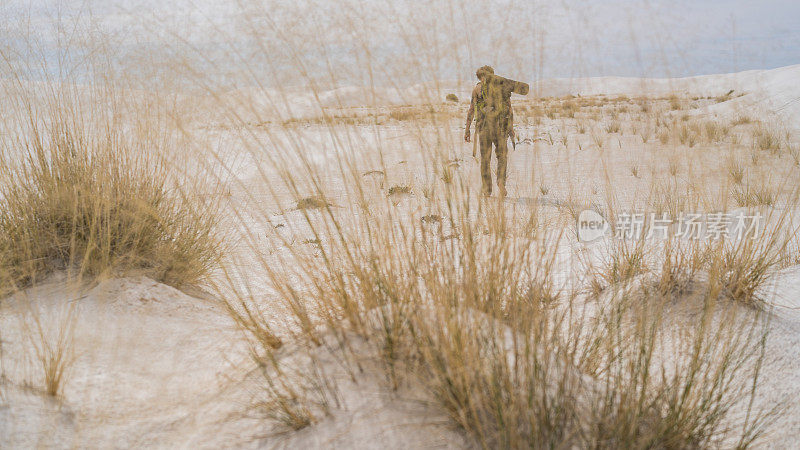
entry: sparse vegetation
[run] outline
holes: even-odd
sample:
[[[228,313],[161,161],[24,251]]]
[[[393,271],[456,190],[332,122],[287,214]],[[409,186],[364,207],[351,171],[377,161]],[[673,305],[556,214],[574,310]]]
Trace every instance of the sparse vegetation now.
[[[387,193],[388,196],[393,196],[406,194],[410,194],[412,191],[411,186],[405,185],[395,185],[391,187],[390,187]]]
[[[670,137],[670,133],[669,129],[665,128],[659,131],[657,135],[659,142],[663,145],[665,145],[669,143]]]
[[[32,348],[42,376],[41,385],[45,394],[51,397],[60,397],[67,382],[73,368],[76,356],[74,346],[75,320],[75,308],[70,305],[65,305],[61,307],[67,312],[58,323],[45,323],[38,311],[26,309],[22,319],[24,334],[30,342]]]
[[[319,209],[326,208],[332,205],[321,195],[316,195],[299,199],[296,203],[295,209],[300,210],[315,209]]]
[[[697,143],[698,139],[698,134],[695,128],[683,123],[678,126],[678,131],[677,135],[680,143],[687,146],[692,147]]]
[[[351,425],[335,410],[362,407],[340,400],[342,384],[353,383],[359,396],[377,386],[382,408],[411,391],[414,403],[446,415],[454,432],[475,448],[748,448],[767,432],[776,411],[756,401],[769,354],[766,286],[782,265],[799,259],[789,244],[798,237],[790,222],[800,202],[785,184],[798,169],[788,166],[784,148],[798,166],[800,152],[778,126],[742,116],[728,124],[703,111],[725,112],[734,91],[715,98],[677,87],[673,96],[582,95],[538,96],[547,83],[537,83],[536,98],[513,98],[517,149],[509,169],[508,195],[480,196],[480,173],[462,134],[465,104],[419,77],[407,99],[388,90],[402,80],[384,80],[383,53],[368,55],[342,73],[334,59],[325,60],[330,73],[321,76],[294,50],[290,33],[275,40],[253,35],[254,54],[282,55],[270,71],[254,70],[222,88],[190,66],[215,117],[186,118],[198,98],[148,98],[149,106],[87,119],[106,103],[65,109],[57,117],[24,116],[27,134],[5,142],[0,162],[0,288],[16,295],[57,271],[81,282],[135,273],[181,288],[202,285],[215,295],[197,310],[240,328],[232,346],[212,349],[227,359],[217,378],[231,375],[252,403],[241,407],[277,423],[286,436],[328,420],[337,434]],[[728,214],[735,207],[768,216],[766,234],[750,240],[729,235],[703,240],[686,237],[674,220],[656,238],[644,224],[632,237],[619,232],[617,211],[648,211],[673,220],[690,213]],[[37,377],[34,390],[59,400],[80,350],[73,345],[73,322],[52,327],[34,318],[23,331]],[[304,86],[301,114],[271,97],[261,111],[252,90],[235,104],[240,85],[281,91],[284,65],[291,67],[292,84]],[[129,308],[149,320],[169,305],[137,294],[131,304],[111,304],[109,315]],[[161,103],[187,103],[165,109],[169,130],[124,122],[131,115],[162,114]],[[586,214],[600,217],[616,236],[585,242],[579,230],[597,231],[598,220],[577,221]],[[436,77],[437,59],[410,54],[401,63]],[[369,105],[358,105],[362,92],[348,85],[352,79],[374,86]],[[229,249],[218,233],[221,218],[233,243]],[[363,39],[343,27],[345,41]],[[208,397],[191,400],[206,412]],[[273,20],[272,10],[251,16]],[[444,51],[432,32],[431,47]],[[397,41],[415,43],[412,34]],[[303,35],[302,45],[317,44]]]
[[[709,120],[704,122],[704,126],[706,139],[708,143],[713,143],[722,142],[727,135],[729,131],[729,129],[715,121]]]
[[[683,109],[683,107],[682,103],[678,97],[674,95],[669,97],[669,104],[670,110],[674,111]]]
[[[769,228],[747,238],[721,243],[717,250],[709,271],[711,278],[711,282],[719,286],[721,295],[743,304],[759,309],[764,308],[765,304],[762,288],[770,275],[780,266],[781,256],[789,241],[779,232],[784,221],[783,217],[777,221],[777,225]]]
[[[733,95],[734,91],[735,90],[730,90],[730,91],[723,95],[719,96],[714,99],[716,103],[722,103],[727,101],[731,99]]]
[[[753,132],[754,146],[758,149],[764,151],[779,152],[782,147],[781,139],[778,133],[763,126],[760,126],[755,128]]]
[[[735,186],[733,189],[733,196],[738,206],[743,207],[770,206],[774,205],[776,199],[776,195],[773,189],[767,185],[755,186]]]
[[[744,177],[745,170],[743,165],[737,161],[732,159],[733,160],[729,160],[727,168],[729,178],[737,185],[742,184]]]
[[[760,338],[756,327],[742,340],[719,339],[734,330],[729,321],[721,321],[718,328],[691,327],[675,345],[688,351],[689,358],[655,356],[666,342],[657,338],[670,321],[665,319],[665,299],[649,294],[613,290],[595,320],[568,315],[581,304],[573,293],[555,288],[551,283],[556,243],[532,238],[509,239],[515,218],[498,209],[486,210],[486,220],[471,222],[463,209],[470,202],[450,201],[445,206],[459,233],[442,233],[437,240],[447,245],[430,245],[425,231],[415,229],[414,221],[408,223],[409,229],[394,226],[395,218],[392,204],[381,206],[383,213],[361,222],[362,234],[348,237],[336,216],[326,216],[327,224],[307,223],[326,235],[322,249],[327,262],[318,270],[309,270],[302,284],[311,288],[301,291],[286,268],[266,265],[260,269],[278,292],[293,293],[284,297],[298,339],[308,343],[334,341],[342,360],[382,366],[390,386],[420,382],[455,423],[482,445],[520,447],[542,442],[567,442],[578,447],[600,442],[656,442],[682,446],[715,443],[727,430],[722,421],[732,404],[748,397],[753,382],[740,368],[758,354],[749,349]],[[643,247],[636,245],[615,250],[603,279],[606,287],[627,283],[650,272]],[[299,420],[285,420],[290,427],[306,426],[310,414],[302,413]],[[710,322],[713,302],[704,302],[702,325]],[[765,415],[755,413],[757,425],[749,424],[745,436],[762,425]],[[310,406],[293,405],[291,411],[310,411]],[[682,391],[691,401],[678,401]],[[297,253],[297,264],[303,264],[303,254]],[[653,373],[674,373],[665,378]],[[619,325],[633,320],[633,327]],[[460,194],[449,190],[451,199]],[[679,281],[664,281],[675,287]]]

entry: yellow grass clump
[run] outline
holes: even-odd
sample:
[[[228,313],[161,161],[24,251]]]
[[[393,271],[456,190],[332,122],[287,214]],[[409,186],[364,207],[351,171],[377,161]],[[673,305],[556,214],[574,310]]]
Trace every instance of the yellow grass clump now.
[[[148,156],[150,150],[112,129],[92,130],[79,128],[76,121],[60,122],[56,119],[47,126],[33,126],[26,138],[17,140],[16,146],[6,148],[0,160],[0,273],[4,290],[11,290],[30,285],[53,270],[62,269],[79,276],[137,272],[174,286],[198,283],[215,267],[219,257],[220,243],[214,231],[215,221],[212,208],[200,208],[173,186],[166,165]]]

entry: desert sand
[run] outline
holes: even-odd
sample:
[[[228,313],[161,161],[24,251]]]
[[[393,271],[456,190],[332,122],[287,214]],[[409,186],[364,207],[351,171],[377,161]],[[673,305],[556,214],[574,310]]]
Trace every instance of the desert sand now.
[[[299,431],[287,431],[270,420],[261,408],[261,378],[249,352],[248,342],[212,290],[189,289],[184,292],[138,275],[76,284],[57,272],[43,282],[0,301],[0,368],[0,440],[3,448],[127,448],[131,447],[184,448],[252,447],[285,448],[462,448],[476,445],[413,383],[393,391],[381,370],[365,362],[363,374],[354,382],[322,348],[318,357],[335,379],[341,396],[331,415]],[[602,204],[611,187],[620,209],[642,210],[650,206],[650,187],[667,178],[670,164],[676,165],[681,181],[707,180],[697,210],[712,211],[721,208],[724,175],[722,145],[700,143],[674,157],[664,152],[654,133],[646,143],[637,131],[637,114],[620,113],[621,132],[602,133],[609,120],[605,117],[582,133],[578,119],[543,119],[538,125],[525,110],[551,98],[607,98],[652,99],[654,106],[673,93],[685,100],[685,107],[668,114],[729,123],[744,114],[779,124],[791,137],[788,146],[800,144],[800,65],[777,69],[677,79],[600,78],[543,80],[532,87],[533,96],[514,99],[519,143],[509,159],[509,196],[503,201],[506,208],[523,211],[535,204],[554,217]],[[355,86],[321,93],[319,100],[299,94],[277,111],[275,93],[254,88],[226,93],[234,106],[248,100],[242,121],[251,137],[277,152],[286,136],[275,130],[291,117],[296,135],[315,158],[310,163],[325,174],[330,200],[345,217],[350,199],[334,167],[341,152],[357,150],[358,172],[386,170],[372,181],[376,196],[393,185],[411,186],[410,194],[397,196],[397,208],[415,211],[415,200],[434,176],[424,153],[427,143],[444,138],[454,169],[477,186],[479,179],[478,164],[471,156],[471,145],[461,141],[464,113],[471,83],[441,82],[436,90],[426,85],[375,93]],[[244,149],[235,136],[241,132],[212,111],[193,115],[185,124],[208,152],[195,169],[218,175],[225,189],[208,191],[241,214],[222,219],[234,247],[232,258],[237,276],[255,275],[249,286],[269,310],[271,291],[257,279],[253,246],[263,239],[262,257],[279,265],[283,249],[270,247],[268,233],[282,233],[289,241],[315,249],[301,211],[291,210],[296,199],[277,185],[274,202],[262,180],[271,178],[269,158]],[[800,383],[800,264],[781,269],[762,287],[771,320],[756,406],[765,407],[786,401],[786,408],[757,448],[793,448],[800,433],[800,402],[795,400]],[[35,350],[46,351],[35,337],[38,322],[51,343],[65,326],[71,331],[71,364],[61,397],[44,396]],[[589,243],[580,242],[573,233],[566,233],[562,278],[569,284],[580,271],[574,257],[600,258],[612,239],[609,235]],[[778,197],[797,188],[798,168],[785,156],[763,156],[753,173],[767,173]],[[421,107],[434,98],[443,112],[451,115],[449,130],[436,130],[413,121],[394,120],[389,113],[400,106]],[[326,125],[314,120],[325,108],[328,113],[357,118],[334,137]],[[288,343],[275,354],[283,361],[303,360],[306,354]],[[378,123],[358,123],[357,117],[385,111]],[[186,99],[186,111],[196,111],[204,99]],[[456,104],[443,103],[444,94],[454,92],[461,100]],[[335,141],[345,137],[354,143],[343,150]],[[749,129],[745,124],[730,132],[745,135]],[[703,99],[724,96],[733,93],[720,102]],[[777,202],[772,209],[795,207]],[[599,146],[592,129],[603,135]],[[236,246],[237,238],[254,244]],[[252,235],[242,238],[245,227]]]

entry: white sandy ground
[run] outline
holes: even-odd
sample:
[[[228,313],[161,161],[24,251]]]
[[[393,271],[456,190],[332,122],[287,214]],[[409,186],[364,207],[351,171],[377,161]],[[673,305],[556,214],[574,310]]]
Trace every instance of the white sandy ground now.
[[[376,369],[352,383],[333,358],[324,358],[326,371],[335,377],[341,399],[335,414],[317,426],[297,433],[283,434],[254,406],[260,398],[260,377],[247,373],[253,366],[246,348],[223,311],[208,300],[196,298],[143,277],[107,280],[92,288],[74,289],[56,279],[4,301],[0,321],[3,332],[5,378],[0,406],[0,440],[5,448],[139,448],[148,447],[171,448],[271,447],[282,448],[367,448],[379,445],[388,448],[464,447],[466,440],[448,426],[446,419],[414,392],[399,396],[386,388]],[[27,359],[36,353],[26,334],[34,311],[50,336],[65,323],[64,317],[70,310],[74,317],[74,363],[62,398],[52,399],[42,394],[36,362]],[[290,349],[278,354],[286,360],[294,357]]]
[[[199,292],[192,296],[142,277],[106,280],[97,285],[74,287],[55,275],[50,281],[0,302],[0,338],[2,342],[2,383],[0,387],[0,448],[54,447],[121,448],[125,447],[196,448],[240,447],[315,448],[462,448],[470,442],[448,424],[445,416],[426,400],[424,393],[412,386],[393,393],[379,370],[367,370],[354,384],[330,355],[322,355],[323,369],[335,377],[343,404],[318,424],[295,433],[278,434],[278,430],[255,405],[261,397],[259,380],[245,343],[221,307],[209,296]],[[787,129],[800,129],[800,65],[774,70],[673,80],[604,79],[543,81],[536,87],[543,95],[580,94],[666,95],[675,90],[691,95],[718,96],[732,89],[744,96],[692,112],[732,118],[745,111],[755,116],[763,111],[785,120]],[[794,448],[800,435],[800,404],[795,396],[800,386],[800,266],[783,269],[764,290],[775,306],[756,408],[786,401],[787,409],[760,444],[766,448]],[[598,155],[589,152],[564,156],[564,150],[541,146],[520,148],[511,157],[509,204],[524,207],[537,200],[546,206],[566,202],[574,184],[593,200],[602,201],[602,191],[590,194],[603,175],[597,175]],[[268,164],[263,156],[234,150],[219,154],[230,169],[231,196],[274,212],[268,217],[301,240],[305,237],[299,212],[280,214],[264,200],[269,197],[255,167]],[[41,369],[37,366],[34,316],[38,318],[51,339],[64,324],[73,323],[75,361],[67,377],[62,398],[49,400],[42,392]],[[430,181],[418,151],[425,142],[407,141],[413,134],[401,125],[388,124],[380,132],[387,169],[387,184],[410,183],[416,188]],[[417,89],[374,101],[358,88],[346,88],[320,96],[328,106],[405,104]],[[610,179],[627,179],[626,205],[646,194],[645,186],[627,175],[630,160],[645,156],[614,152],[610,146]],[[314,165],[332,167],[337,157],[323,127],[309,127],[303,135],[309,148],[316,148]],[[471,146],[453,141],[454,157],[462,158],[461,167],[477,182],[477,166],[468,158]],[[213,146],[223,147],[236,140],[224,130],[211,129],[206,134]],[[272,228],[257,214],[244,218],[256,232],[267,232]],[[364,149],[380,144],[368,132],[350,136]],[[605,244],[601,241],[587,246],[571,240],[566,251],[591,252]],[[777,172],[796,187],[797,177],[778,161],[772,161]],[[347,202],[341,186],[332,185],[333,203]],[[377,155],[364,155],[364,169],[379,168]],[[287,347],[278,353],[281,359],[298,359],[300,354]],[[544,179],[552,190],[540,198],[534,190]],[[300,100],[296,110],[310,114],[311,99]],[[262,92],[248,92],[253,103],[266,102]],[[685,160],[685,178],[692,178],[691,159]],[[694,177],[721,177],[718,173],[699,171]],[[458,92],[463,99],[470,87],[464,85]],[[456,85],[435,92],[442,96]],[[212,117],[197,126],[213,125]],[[459,125],[454,124],[455,137],[460,137]]]

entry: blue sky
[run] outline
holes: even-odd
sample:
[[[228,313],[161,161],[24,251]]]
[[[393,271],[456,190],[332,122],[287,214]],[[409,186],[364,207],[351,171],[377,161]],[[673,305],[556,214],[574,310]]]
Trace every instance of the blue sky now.
[[[180,51],[211,60],[206,70],[234,73],[241,63],[276,72],[297,70],[289,59],[290,53],[310,71],[321,75],[331,69],[364,82],[371,78],[416,78],[421,71],[437,78],[469,78],[477,65],[492,64],[499,70],[526,79],[607,75],[630,76],[684,76],[778,67],[800,63],[800,2],[787,0],[748,1],[744,0],[587,0],[342,0],[336,1],[311,0],[4,0],[0,6],[0,18],[7,27],[0,31],[3,47],[17,49],[20,58],[36,57],[23,47],[34,40],[39,54],[50,60],[80,61],[81,49],[91,47],[77,30],[90,30],[106,51],[124,62],[144,59],[157,66],[161,57],[175,58]],[[367,59],[373,68],[369,74],[349,68],[362,66]]]

